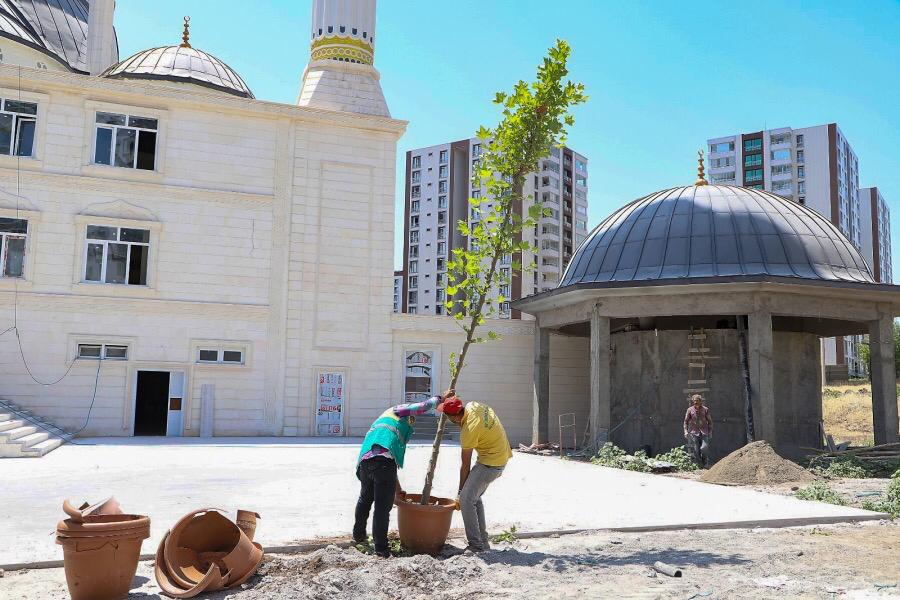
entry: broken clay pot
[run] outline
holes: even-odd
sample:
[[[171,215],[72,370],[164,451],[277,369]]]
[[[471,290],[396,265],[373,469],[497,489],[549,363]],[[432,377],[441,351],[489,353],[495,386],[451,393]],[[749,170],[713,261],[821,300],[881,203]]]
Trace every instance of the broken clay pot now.
[[[147,516],[122,514],[116,502],[114,509],[120,514],[95,514],[104,512],[95,509],[107,501],[89,508],[94,510],[74,509],[67,500],[63,510],[71,517],[58,523],[56,543],[62,546],[67,584],[72,600],[115,600],[126,597],[136,572],[142,541],[150,536],[150,520]]]
[[[158,548],[155,570],[156,581],[165,595],[176,598],[191,598],[202,593],[215,591],[240,585],[252,576],[262,562],[263,550],[261,546],[253,542],[239,526],[215,509],[201,509],[184,516],[164,537]]]
[[[395,500],[398,510],[398,526],[401,542],[406,549],[415,554],[437,555],[445,544],[450,528],[452,516],[455,509],[455,501],[450,499],[431,496],[431,504],[425,505],[420,504],[421,494],[407,494],[404,499]]]
[[[252,511],[242,510],[238,510],[236,517],[236,524],[247,536],[252,541],[254,538],[257,525],[257,520],[261,518],[259,514]]]

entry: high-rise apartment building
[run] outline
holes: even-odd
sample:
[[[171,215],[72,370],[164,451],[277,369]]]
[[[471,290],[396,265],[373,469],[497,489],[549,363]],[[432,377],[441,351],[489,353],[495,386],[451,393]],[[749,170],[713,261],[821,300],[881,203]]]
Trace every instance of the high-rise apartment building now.
[[[889,211],[883,200],[872,200],[879,197],[875,187],[860,191],[858,157],[836,123],[797,129],[786,127],[708,139],[709,181],[714,184],[741,186],[765,190],[791,199],[814,210],[829,219],[858,249],[865,250],[867,237],[874,240],[866,253],[877,281],[890,282],[890,268]],[[864,375],[865,367],[859,357],[858,344],[865,339],[861,336],[828,339],[824,341],[825,365],[845,367],[850,375]],[[875,266],[876,260],[887,265]]]
[[[870,263],[876,281],[883,283],[893,283],[892,270],[891,247],[890,212],[886,202],[877,187],[859,189],[860,206],[862,217],[862,241],[861,248],[865,257]]]
[[[402,306],[402,299],[404,287],[403,284],[404,282],[403,271],[394,271],[393,280],[393,312],[397,313],[401,312]]]
[[[470,209],[469,197],[482,197],[484,190],[473,187],[473,174],[481,155],[481,139],[471,138],[408,151],[406,158],[404,249],[404,287],[402,312],[418,314],[446,314],[447,261],[451,259],[454,248],[464,247],[467,241],[455,225],[462,219],[473,226],[479,219],[481,213],[492,209],[491,199],[486,197],[480,209]],[[536,201],[541,201],[551,214],[541,219],[534,231],[524,232],[539,249],[537,257],[526,256],[521,259],[524,265],[536,258],[537,266],[533,273],[511,273],[513,257],[504,257],[499,268],[511,280],[498,291],[508,300],[500,305],[500,317],[518,318],[518,311],[509,310],[509,301],[554,288],[575,249],[587,235],[588,158],[566,147],[553,149],[550,155],[535,165],[536,170],[526,178],[524,212]]]

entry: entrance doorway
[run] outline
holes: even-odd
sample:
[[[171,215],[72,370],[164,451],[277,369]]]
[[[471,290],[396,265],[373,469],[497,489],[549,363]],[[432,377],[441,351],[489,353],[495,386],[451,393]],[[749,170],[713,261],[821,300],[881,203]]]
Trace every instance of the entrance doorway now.
[[[134,436],[165,436],[167,431],[170,373],[166,371],[138,371],[137,376],[134,430]]]

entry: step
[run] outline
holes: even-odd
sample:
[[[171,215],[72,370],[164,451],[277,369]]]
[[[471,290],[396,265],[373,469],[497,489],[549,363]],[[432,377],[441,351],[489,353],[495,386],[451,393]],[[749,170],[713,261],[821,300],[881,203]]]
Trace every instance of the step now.
[[[30,435],[36,432],[37,428],[33,426],[27,426],[27,425],[1,432],[0,433],[0,442],[4,441],[8,442],[14,440]]]
[[[51,438],[38,443],[24,450],[24,453],[29,456],[40,457],[59,447],[64,442],[59,438]]]
[[[6,420],[0,420],[0,432],[4,432],[24,426],[27,423],[23,420],[19,419],[10,419]]]
[[[0,422],[12,419],[16,418],[15,417],[15,415],[11,413],[7,412],[0,412]],[[0,406],[0,410],[2,410],[2,406]]]
[[[16,443],[23,444],[27,449],[50,438],[50,434],[45,431],[38,431],[29,435],[16,439]]]

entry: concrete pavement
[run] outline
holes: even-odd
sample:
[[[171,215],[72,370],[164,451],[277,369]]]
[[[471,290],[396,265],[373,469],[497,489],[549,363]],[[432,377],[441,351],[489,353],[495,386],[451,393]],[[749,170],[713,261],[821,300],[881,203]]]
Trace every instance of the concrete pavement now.
[[[81,445],[67,445],[40,459],[8,459],[0,461],[0,518],[4,542],[0,547],[0,565],[63,558],[53,536],[56,523],[63,518],[63,499],[96,501],[113,494],[127,511],[150,515],[152,537],[143,545],[143,553],[152,553],[165,531],[182,515],[200,507],[217,507],[233,512],[238,508],[255,510],[262,515],[256,538],[265,546],[284,545],[321,536],[347,535],[351,530],[358,483],[353,475],[359,440],[333,440],[293,438],[227,438],[201,439],[104,438],[79,440]],[[598,467],[589,464],[516,453],[502,477],[489,490],[484,498],[490,531],[500,531],[514,524],[522,531],[697,526],[755,524],[783,525],[798,520],[809,523],[875,518],[874,513],[747,490]],[[459,447],[448,445],[442,449],[433,493],[454,498],[458,481]],[[409,491],[417,491],[423,482],[431,445],[410,445],[400,483]],[[463,526],[457,512],[453,527]]]

